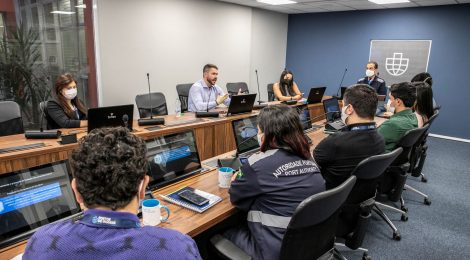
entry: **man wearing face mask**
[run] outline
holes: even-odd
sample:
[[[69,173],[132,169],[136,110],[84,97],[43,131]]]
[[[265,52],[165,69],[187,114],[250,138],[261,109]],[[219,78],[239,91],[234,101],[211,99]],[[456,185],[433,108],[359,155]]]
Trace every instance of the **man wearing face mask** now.
[[[385,82],[382,78],[378,77],[378,63],[374,61],[369,61],[366,66],[366,77],[362,78],[360,78],[357,82],[357,84],[366,84],[370,86],[375,89],[378,95],[385,95],[387,94],[387,90]]]
[[[47,102],[47,111],[46,116],[48,129],[69,128],[87,127],[87,109],[81,100],[77,96],[77,83],[71,74],[63,74],[56,80],[54,92],[55,92],[56,99]]]
[[[343,131],[332,134],[318,144],[314,151],[314,159],[321,168],[321,172],[326,181],[326,189],[331,189],[341,184],[348,178],[355,167],[364,159],[373,155],[382,154],[385,150],[385,143],[383,137],[377,132],[374,117],[378,99],[375,90],[369,86],[364,84],[359,84],[349,87],[346,91],[343,98],[343,106],[341,114],[341,118],[347,126]]]
[[[416,99],[416,89],[410,82],[401,82],[403,83],[392,84],[389,97],[390,99],[390,105],[394,110],[394,114],[379,127],[378,132],[384,137],[387,151],[392,151],[396,146],[399,141],[407,131],[418,127],[418,122],[416,116],[412,110],[414,104]]]
[[[188,112],[201,112],[212,109],[223,103],[228,107],[230,103],[230,99],[228,95],[216,84],[218,77],[218,67],[213,64],[206,64],[203,69],[203,79],[196,82],[192,85],[189,92],[188,101]]]
[[[148,167],[146,156],[147,149],[144,141],[131,133],[124,127],[104,128],[95,129],[81,139],[78,146],[72,153],[71,163],[73,178],[71,185],[76,199],[85,209],[83,218],[77,221],[61,221],[47,225],[38,230],[29,240],[22,259],[201,259],[195,243],[191,238],[174,230],[150,226],[142,226],[137,214],[140,202],[144,197],[149,178],[146,174]]]

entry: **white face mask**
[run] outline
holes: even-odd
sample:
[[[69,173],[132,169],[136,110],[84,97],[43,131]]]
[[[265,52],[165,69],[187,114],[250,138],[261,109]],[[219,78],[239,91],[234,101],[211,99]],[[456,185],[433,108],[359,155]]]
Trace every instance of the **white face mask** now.
[[[341,120],[344,121],[342,122],[346,124],[346,121],[349,116],[350,115],[346,114],[347,107],[350,105],[346,105],[348,106],[344,106],[342,107],[341,116]]]
[[[375,75],[375,72],[372,70],[366,70],[366,75],[367,77],[371,77]]]
[[[73,89],[64,90],[63,95],[66,99],[70,100],[74,99],[77,95],[77,89],[75,88],[71,88]]]
[[[141,205],[141,201],[140,196],[143,186],[144,180],[142,180],[139,186],[138,192],[137,195],[138,200],[138,204]]]
[[[260,134],[257,134],[257,138],[260,148],[262,144],[262,138]]]
[[[396,107],[392,106],[392,103],[390,99],[389,99],[387,103],[387,105],[388,111],[393,113],[395,112],[395,108]]]

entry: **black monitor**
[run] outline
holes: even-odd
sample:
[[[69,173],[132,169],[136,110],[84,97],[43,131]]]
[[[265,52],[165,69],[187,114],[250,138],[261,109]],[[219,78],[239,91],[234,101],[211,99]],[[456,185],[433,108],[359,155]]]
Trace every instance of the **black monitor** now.
[[[332,122],[336,120],[341,115],[341,111],[339,105],[338,99],[334,97],[332,97],[332,98],[324,100],[323,101],[324,113],[325,111],[326,115],[327,122]]]
[[[116,127],[120,126],[127,127],[132,132],[134,104],[129,105],[125,105],[105,107],[94,108],[88,109],[88,132],[89,132],[96,128],[107,127]]]
[[[299,118],[304,131],[308,130],[312,128],[312,124],[310,114],[310,112],[306,104],[301,106],[298,106],[297,109],[299,113]]]
[[[189,131],[168,135],[161,137],[157,137],[146,140],[147,150],[148,148],[147,157],[149,164],[149,169],[148,174],[150,177],[149,188],[152,189],[161,187],[199,172],[202,170],[201,165],[193,132],[192,130]]]
[[[40,166],[4,174],[0,174],[0,247],[4,247],[9,245],[26,239],[34,233],[35,229],[58,220],[75,216],[81,214],[81,210],[79,205],[76,201],[71,186],[71,182],[72,176],[68,165],[68,161],[61,161],[53,163],[47,164]]]
[[[257,125],[257,116],[251,116],[251,117],[235,120],[232,121],[232,126],[236,144],[237,148],[237,154],[241,154],[249,151],[254,150],[259,148],[257,137],[258,130]]]

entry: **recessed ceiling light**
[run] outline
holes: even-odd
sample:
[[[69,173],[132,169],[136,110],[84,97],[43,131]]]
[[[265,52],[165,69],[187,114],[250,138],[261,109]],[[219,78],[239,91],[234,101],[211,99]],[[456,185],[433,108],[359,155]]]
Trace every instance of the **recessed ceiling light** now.
[[[86,8],[86,4],[83,4],[75,6],[77,8]]]
[[[278,5],[293,4],[298,2],[287,0],[257,0],[257,2],[264,3],[272,5]]]
[[[75,12],[67,11],[53,11],[50,13],[55,14],[70,14],[68,15],[72,14],[75,14]]]
[[[389,4],[404,3],[411,2],[408,0],[369,0],[367,1],[372,2],[378,4]]]

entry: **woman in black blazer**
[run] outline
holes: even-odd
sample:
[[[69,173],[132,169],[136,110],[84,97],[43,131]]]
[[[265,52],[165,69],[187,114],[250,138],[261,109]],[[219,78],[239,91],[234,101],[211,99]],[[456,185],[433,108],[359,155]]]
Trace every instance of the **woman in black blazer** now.
[[[64,74],[59,76],[55,84],[55,93],[56,99],[47,102],[47,115],[48,129],[69,128],[87,127],[87,108],[77,96],[77,83],[71,74]]]

